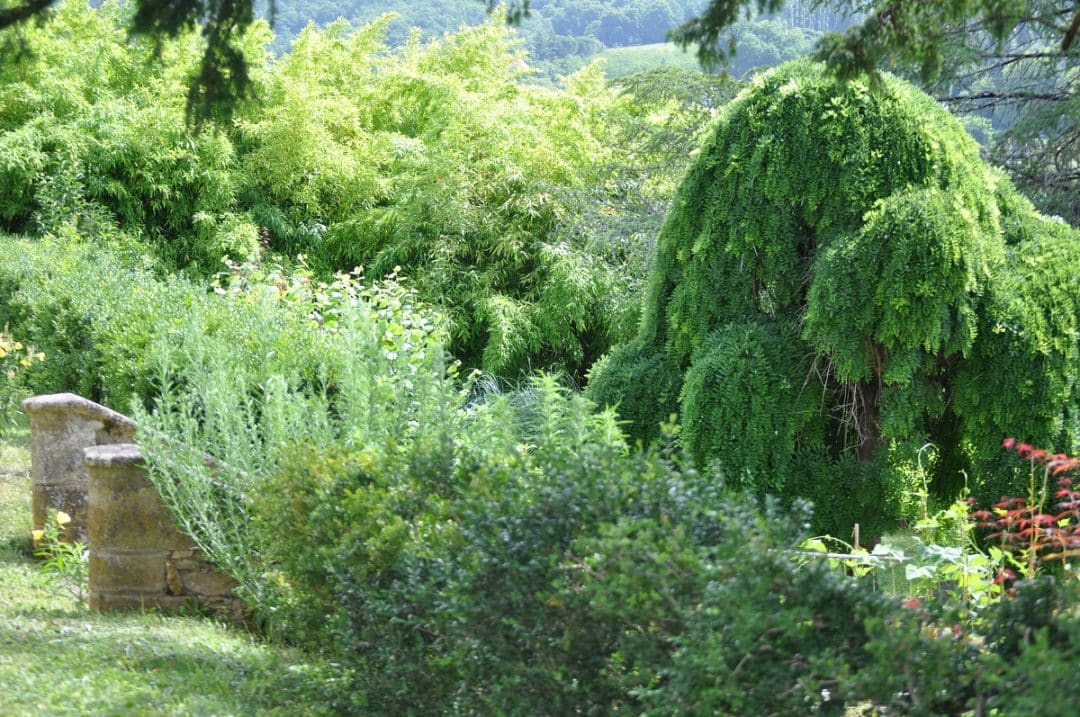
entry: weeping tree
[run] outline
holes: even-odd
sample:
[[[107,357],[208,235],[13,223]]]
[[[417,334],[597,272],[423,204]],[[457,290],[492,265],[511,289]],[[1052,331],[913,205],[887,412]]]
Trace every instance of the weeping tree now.
[[[762,77],[726,107],[684,181],[661,231],[639,333],[594,366],[588,392],[601,404],[616,405],[633,435],[646,440],[656,437],[660,423],[674,413],[681,415],[681,440],[698,462],[743,487],[815,499],[820,527],[838,532],[898,515],[912,481],[924,479],[941,498],[954,497],[968,479],[987,495],[1010,488],[999,454],[1002,437],[1014,435],[1070,452],[1080,446],[1080,231],[1038,214],[1001,173],[981,162],[978,147],[955,120],[925,94],[888,76],[872,89],[864,81],[838,82],[818,65],[799,60]]]

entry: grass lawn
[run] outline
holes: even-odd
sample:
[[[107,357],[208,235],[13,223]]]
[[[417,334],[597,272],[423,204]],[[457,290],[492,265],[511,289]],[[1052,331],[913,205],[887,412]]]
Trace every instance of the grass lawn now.
[[[655,44],[609,48],[600,52],[598,56],[606,60],[605,73],[609,79],[627,76],[653,68],[671,66],[700,71],[700,66],[694,52],[685,52],[673,43],[657,43]]]
[[[25,432],[0,441],[0,716],[49,715],[305,715],[329,713],[316,701],[324,666],[300,653],[264,644],[245,632],[202,617],[169,617],[153,613],[109,615],[91,613],[26,554],[30,525],[29,454]]]

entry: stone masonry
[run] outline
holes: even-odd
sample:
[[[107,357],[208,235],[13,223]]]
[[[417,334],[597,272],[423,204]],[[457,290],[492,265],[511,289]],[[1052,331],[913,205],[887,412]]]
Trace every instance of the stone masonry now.
[[[22,404],[31,422],[31,464],[34,528],[42,528],[51,509],[69,513],[71,538],[86,542],[89,549],[89,580],[90,608],[100,610],[158,608],[188,608],[207,609],[239,621],[245,614],[244,606],[234,593],[235,583],[205,559],[189,536],[178,530],[159,494],[148,478],[141,450],[134,444],[135,424],[128,417],[74,394],[67,393],[32,397]]]
[[[234,596],[235,583],[206,561],[190,538],[178,530],[153,484],[148,480],[140,448],[133,444],[90,446],[84,450],[89,479],[88,516],[89,520],[90,586],[90,607],[99,610],[154,607],[161,608],[194,607],[207,609],[236,618],[243,617],[243,604]]]
[[[135,424],[130,418],[70,392],[27,398],[21,405],[30,418],[31,434],[32,516],[34,529],[43,529],[49,510],[65,511],[72,519],[69,528],[73,539],[83,541],[87,540],[87,475],[83,453],[84,447],[114,443],[129,443],[134,440]]]

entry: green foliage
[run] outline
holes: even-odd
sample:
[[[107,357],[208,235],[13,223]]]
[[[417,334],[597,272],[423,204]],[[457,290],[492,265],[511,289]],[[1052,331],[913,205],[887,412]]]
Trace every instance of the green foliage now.
[[[145,402],[156,390],[146,350],[156,332],[165,332],[182,322],[182,315],[205,296],[205,291],[176,276],[158,278],[130,243],[88,242],[67,232],[61,237],[48,237],[39,241],[0,237],[0,284],[5,298],[0,304],[0,320],[36,346],[48,359],[25,369],[21,380],[30,393],[71,391],[122,410],[128,409],[134,396]]]
[[[951,28],[969,22],[981,24],[995,41],[1004,42],[1015,28],[1037,10],[1044,10],[1042,2],[1001,3],[996,0],[957,0],[941,3],[928,3],[915,0],[877,0],[869,3],[830,2],[810,2],[811,9],[835,7],[838,12],[849,10],[865,13],[861,20],[840,32],[833,31],[825,34],[819,43],[817,55],[842,77],[851,78],[863,73],[876,74],[884,61],[901,59],[919,64],[925,77],[932,77],[941,71]],[[691,19],[672,33],[673,39],[684,46],[698,44],[698,57],[707,65],[725,61],[736,51],[734,45],[722,46],[730,28],[753,11],[776,13],[806,4],[779,0],[710,0],[700,16]],[[1052,28],[1055,50],[1065,55],[1074,44],[1080,24],[1080,15],[1066,2],[1060,2],[1040,19]]]
[[[622,420],[628,423],[634,436],[648,443],[660,437],[662,424],[678,411],[678,401],[683,381],[682,371],[665,353],[642,351],[639,342],[633,341],[615,349],[594,364],[589,375],[588,389],[589,395],[599,397],[618,396],[618,403],[612,402]]]
[[[44,28],[23,28],[31,55],[0,67],[1,220],[7,231],[42,234],[69,226],[86,236],[122,232],[144,240],[169,266],[215,273],[224,256],[247,262],[270,251],[304,255],[323,276],[364,265],[371,280],[399,271],[449,316],[453,351],[467,363],[514,381],[532,367],[554,367],[578,376],[626,330],[631,282],[619,273],[628,252],[609,252],[584,223],[572,220],[594,196],[612,202],[631,193],[642,200],[622,213],[651,217],[670,175],[629,188],[619,175],[638,171],[634,147],[619,144],[630,126],[640,132],[650,117],[606,85],[599,68],[587,68],[568,79],[564,91],[525,85],[528,70],[513,33],[496,21],[424,44],[415,42],[391,52],[384,45],[388,16],[351,34],[344,24],[302,33],[290,54],[271,66],[259,46],[269,38],[261,25],[244,36],[244,49],[251,62],[253,102],[239,106],[231,127],[187,127],[181,94],[186,74],[196,63],[200,40],[186,34],[160,48],[170,63],[146,66],[155,48],[123,37],[124,10],[108,4],[97,11],[68,2]],[[92,72],[72,49],[72,36],[93,60]]]
[[[814,274],[807,300],[804,334],[821,350],[830,354],[841,378],[867,381],[873,374],[875,356],[867,349],[866,340],[889,347],[891,353],[914,359],[920,350],[930,355],[967,354],[977,335],[976,307],[982,279],[1003,264],[1004,246],[996,226],[980,227],[967,212],[959,211],[954,199],[938,188],[915,188],[883,198],[864,218],[864,225],[855,236],[831,242],[814,266]]]
[[[179,266],[194,262],[215,270],[223,253],[246,259],[256,250],[253,227],[245,238],[229,212],[235,200],[235,152],[230,138],[215,129],[192,130],[185,125],[183,89],[187,74],[196,61],[197,39],[187,35],[161,49],[164,62],[149,64],[155,50],[143,42],[127,40],[123,27],[128,11],[111,2],[96,10],[71,2],[62,4],[43,28],[23,28],[20,35],[27,54],[0,64],[0,142],[5,148],[0,163],[2,219],[8,231],[46,233],[69,223],[88,233],[107,232],[114,228],[141,233]],[[246,48],[252,57],[260,57],[257,33]]]
[[[801,445],[795,454],[787,460],[788,471],[782,478],[782,496],[799,496],[813,504],[813,527],[817,532],[837,536],[852,536],[855,524],[859,525],[862,536],[871,539],[895,528],[897,516],[908,514],[906,498],[914,483],[906,465],[891,464],[879,455],[869,460],[860,460],[856,454],[847,451],[836,457],[825,445]]]
[[[310,450],[371,445],[384,446],[393,460],[395,441],[404,441],[421,425],[440,424],[450,402],[457,398],[444,378],[443,333],[432,319],[413,305],[414,297],[392,281],[365,287],[346,274],[325,285],[299,272],[289,277],[236,268],[234,276],[214,294],[189,303],[182,320],[153,331],[145,350],[157,393],[134,410],[153,480],[180,524],[214,562],[234,577],[253,603],[265,590],[265,573],[258,542],[251,537],[250,500],[266,489],[264,484],[294,447],[300,444]]]
[[[444,307],[450,321],[453,352],[466,363],[510,379],[531,367],[557,367],[579,374],[619,333],[621,279],[604,263],[590,254],[581,238],[562,230],[563,221],[576,207],[565,198],[604,179],[602,167],[615,158],[608,115],[623,110],[595,67],[568,78],[568,90],[557,92],[518,84],[523,71],[513,37],[496,22],[425,44],[413,44],[388,55],[381,42],[389,17],[350,35],[342,25],[302,33],[268,80],[268,106],[239,125],[244,146],[251,147],[244,160],[245,186],[255,202],[251,215],[268,228],[272,247],[306,254],[316,266],[345,270],[362,264],[374,278],[398,268],[415,282],[424,300]]]
[[[712,466],[734,483],[775,493],[782,490],[796,446],[795,438],[814,417],[820,396],[803,391],[803,387],[792,382],[791,377],[807,371],[792,362],[801,359],[789,348],[798,336],[794,326],[759,324],[740,325],[733,322],[713,334],[697,351],[686,374],[681,396],[683,444],[699,464]],[[774,440],[761,440],[771,434]]]
[[[756,19],[735,23],[730,29],[730,39],[737,48],[724,68],[739,78],[746,78],[756,71],[764,70],[811,53],[819,33],[778,20],[766,19]]]
[[[979,340],[974,345],[969,361],[957,372],[954,405],[975,445],[996,446],[1003,435],[1015,435],[1039,445],[1051,445],[1063,452],[1078,452],[1077,434],[1080,429],[1080,346],[1080,312],[1076,309],[1080,288],[1080,254],[1076,230],[1062,223],[1030,214],[1022,221],[1024,230],[1007,233],[1006,264],[984,299],[979,323]],[[978,458],[983,479],[979,496],[987,501],[1021,493],[1027,482],[1023,474],[1010,481],[1012,474],[999,451],[984,450]],[[995,390],[989,391],[980,376],[995,376]]]
[[[776,698],[776,679],[797,689],[794,705],[809,699],[798,685],[820,667],[791,673],[784,648],[768,656],[759,646],[782,632],[805,655],[810,645],[858,659],[860,625],[850,620],[855,603],[883,604],[880,597],[854,589],[823,570],[800,571],[774,548],[785,544],[789,523],[774,512],[764,519],[744,502],[726,499],[713,482],[652,456],[626,451],[608,415],[593,415],[587,403],[557,388],[551,379],[537,379],[530,392],[475,405],[458,419],[425,430],[432,438],[414,442],[393,459],[375,445],[347,455],[298,452],[258,501],[256,521],[289,603],[278,612],[305,641],[330,647],[347,668],[349,687],[339,707],[375,713],[528,713],[541,704],[558,713],[649,712],[678,713],[699,698],[700,687],[744,664],[711,693],[714,704],[760,708]],[[722,643],[725,661],[715,663]],[[760,607],[771,593],[768,611]]]
[[[1018,583],[1015,601],[1003,599],[974,616],[946,591],[930,591],[904,605],[820,560],[801,561],[789,552],[806,518],[730,497],[708,477],[653,456],[626,451],[613,436],[610,417],[589,415],[587,405],[540,378],[528,394],[475,404],[457,418],[416,435],[394,458],[374,445],[348,452],[295,451],[256,502],[256,526],[279,594],[277,625],[298,640],[325,648],[344,668],[336,708],[375,714],[533,713],[539,704],[554,713],[715,714],[845,714],[845,709],[889,709],[901,714],[963,714],[977,704],[1032,705],[1049,685],[1039,674],[1052,663],[1069,670],[1075,661],[1075,584]],[[975,589],[970,566],[941,556],[941,574],[961,578],[964,592]]]
[[[562,221],[566,232],[584,238],[591,253],[600,256],[607,264],[619,267],[620,278],[626,283],[627,296],[638,297],[642,293],[655,250],[655,242],[669,202],[717,111],[737,93],[741,84],[731,78],[671,67],[660,67],[613,81],[612,85],[619,91],[618,114],[607,113],[612,125],[611,146],[619,148],[618,154],[609,158],[605,180],[566,197],[572,209]],[[628,302],[618,323],[626,329],[637,323],[637,302]]]
[[[63,512],[51,512],[42,529],[33,531],[34,556],[43,560],[42,566],[60,581],[63,589],[70,593],[75,600],[80,603],[86,599],[88,587],[88,552],[86,544],[71,539],[66,530],[72,518]]]
[[[1077,234],[1065,224],[1039,217],[1002,176],[983,165],[973,140],[927,97],[890,78],[876,93],[861,83],[840,84],[815,65],[796,62],[763,76],[727,107],[680,190],[661,233],[639,337],[594,369],[590,394],[598,403],[618,405],[636,437],[655,436],[656,412],[634,381],[640,366],[675,365],[686,374],[680,398],[684,442],[700,465],[719,463],[727,481],[818,499],[820,526],[840,535],[850,533],[850,521],[886,523],[911,487],[910,463],[919,447],[930,440],[940,446],[931,484],[939,497],[955,497],[966,470],[978,492],[997,488],[998,443],[1012,428],[1070,450],[1079,440],[1077,380],[1080,355],[1076,318],[1080,313]],[[834,495],[845,480],[853,488]]]
[[[36,350],[33,346],[28,346],[8,336],[0,330],[0,434],[16,420],[15,415],[18,410],[18,404],[23,396],[23,383],[21,379],[24,371],[45,359],[44,353]]]
[[[874,704],[905,714],[930,715],[964,715],[975,709],[998,710],[1004,714],[1024,714],[1033,710],[1066,709],[1059,681],[1048,680],[1048,675],[1076,669],[1078,624],[1075,610],[1080,595],[1076,581],[1061,583],[1049,577],[1017,584],[1014,598],[999,601],[982,615],[978,633],[961,624],[961,614],[939,606],[916,607],[870,623],[871,639],[865,647],[872,658],[854,679],[854,688]],[[953,621],[952,628],[939,627]]]
[[[515,712],[544,700],[568,708],[588,698],[558,673],[571,668],[560,645],[567,612],[555,599],[551,582],[560,573],[559,557],[572,540],[628,501],[657,473],[627,453],[610,415],[590,413],[591,405],[557,386],[553,378],[540,378],[526,391],[468,407],[456,406],[439,421],[421,421],[413,433],[374,437],[346,454],[317,455],[302,449],[266,487],[256,505],[256,523],[271,574],[285,587],[277,613],[288,633],[313,644],[329,646],[346,667],[354,708],[381,714],[449,711],[453,701],[467,712]]]

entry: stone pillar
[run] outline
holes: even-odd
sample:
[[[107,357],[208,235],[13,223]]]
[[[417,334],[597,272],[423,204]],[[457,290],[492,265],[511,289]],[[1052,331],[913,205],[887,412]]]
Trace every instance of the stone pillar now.
[[[169,596],[166,563],[171,550],[194,551],[193,542],[176,529],[156,489],[148,479],[140,449],[132,444],[91,446],[84,451],[89,481],[88,517],[89,521],[89,599],[91,610],[105,610],[120,608],[163,607],[179,605],[183,600],[178,595]]]
[[[84,447],[114,443],[129,443],[134,439],[135,425],[131,419],[96,403],[71,393],[35,396],[22,402],[22,408],[30,417],[31,437],[32,512],[34,529],[43,528],[49,509],[67,512],[73,519],[68,528],[73,539],[85,541],[87,536],[87,476],[83,454]]]
[[[149,480],[139,446],[131,444],[91,446],[84,451],[89,481],[88,517],[89,521],[89,602],[92,610],[194,607],[209,609],[235,619],[245,618],[244,606],[233,594],[234,582],[201,557],[193,541],[176,527],[156,488]]]

